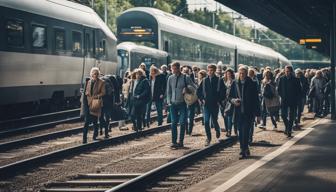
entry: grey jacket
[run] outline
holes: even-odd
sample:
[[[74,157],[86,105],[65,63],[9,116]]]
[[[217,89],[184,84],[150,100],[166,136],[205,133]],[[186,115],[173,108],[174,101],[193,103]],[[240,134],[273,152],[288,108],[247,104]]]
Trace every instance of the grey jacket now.
[[[197,88],[195,84],[192,81],[190,77],[185,75],[181,74],[178,76],[174,74],[170,76],[169,77],[167,81],[167,104],[175,104],[184,103],[183,89],[187,86],[190,85],[196,88]]]

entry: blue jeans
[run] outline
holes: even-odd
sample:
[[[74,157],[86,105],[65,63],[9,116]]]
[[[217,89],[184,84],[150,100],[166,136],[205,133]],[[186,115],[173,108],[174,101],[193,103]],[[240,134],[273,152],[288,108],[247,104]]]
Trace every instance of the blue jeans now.
[[[254,119],[255,118],[248,117],[244,115],[240,114],[235,116],[235,122],[237,123],[237,127],[239,132],[239,136],[240,148],[242,152],[246,152],[249,148],[248,143],[249,143],[249,139],[251,135],[252,134],[250,134],[253,127]]]
[[[208,141],[211,141],[211,137],[210,122],[210,116],[211,118],[211,122],[212,122],[217,133],[217,134],[220,133],[220,128],[217,120],[218,118],[219,107],[218,106],[214,106],[208,107],[209,106],[204,106],[203,111],[204,120],[205,128],[206,133]]]
[[[193,128],[194,124],[194,120],[195,114],[196,103],[193,104],[187,107],[188,118],[186,126],[186,130],[187,134],[191,135]]]
[[[93,135],[93,139],[97,139],[96,138],[98,135],[98,117],[95,116],[88,113],[85,117],[85,121],[83,131],[83,142],[86,143],[87,141],[87,136],[90,123],[93,123],[94,132]]]
[[[229,115],[225,115],[227,116],[224,116],[224,120],[225,126],[226,131],[231,133],[233,124],[233,116]]]
[[[163,101],[161,100],[157,101],[154,101],[156,108],[157,112],[157,117],[158,125],[162,125],[163,121]],[[146,119],[147,123],[150,123],[151,109],[152,103],[153,101],[150,101],[147,105]]]
[[[179,120],[180,126],[180,136],[179,141],[182,145],[183,144],[185,132],[185,127],[187,118],[186,117],[187,111],[187,107],[185,103],[180,103],[178,104],[172,104],[170,107],[171,122],[172,122],[171,126],[172,132],[172,143],[175,144],[177,143],[177,126]]]

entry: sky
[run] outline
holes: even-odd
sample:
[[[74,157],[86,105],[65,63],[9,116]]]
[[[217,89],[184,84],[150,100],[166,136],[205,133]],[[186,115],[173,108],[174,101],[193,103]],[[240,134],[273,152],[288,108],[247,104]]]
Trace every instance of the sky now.
[[[254,26],[255,24],[256,28],[258,28],[265,29],[266,27],[253,20],[249,19],[248,18],[229,8],[213,0],[187,0],[188,6],[189,11],[206,7],[208,9],[214,11],[217,9],[215,8],[228,12],[233,12],[234,16],[235,17],[239,17],[240,15],[244,18],[246,18],[247,19],[242,19],[242,22],[247,25],[252,26]]]

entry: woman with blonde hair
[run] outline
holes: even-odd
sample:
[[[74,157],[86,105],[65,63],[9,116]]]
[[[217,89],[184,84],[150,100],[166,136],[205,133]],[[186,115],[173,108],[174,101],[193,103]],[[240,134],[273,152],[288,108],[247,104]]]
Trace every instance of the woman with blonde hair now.
[[[267,116],[269,115],[271,119],[273,125],[273,129],[277,128],[276,118],[276,114],[278,113],[280,106],[280,98],[276,88],[276,85],[273,79],[273,72],[266,70],[263,75],[262,86],[261,90],[263,98],[262,103],[262,123],[261,128],[266,128],[266,124]]]
[[[150,98],[150,85],[147,78],[146,77],[146,73],[141,69],[135,69],[134,72],[136,78],[133,82],[131,86],[130,92],[131,92],[130,98],[131,100],[131,113],[133,125],[135,129],[135,131],[139,131],[142,130],[143,119],[145,112],[146,108],[146,104],[149,102]]]
[[[82,105],[84,106],[85,122],[83,130],[83,143],[87,143],[87,138],[88,128],[91,122],[94,126],[93,140],[96,140],[98,135],[98,123],[97,125],[98,117],[101,115],[102,105],[103,107],[102,98],[105,94],[105,84],[103,80],[99,79],[100,72],[99,68],[95,67],[93,67],[90,72],[90,79],[86,84],[84,93],[84,97]]]

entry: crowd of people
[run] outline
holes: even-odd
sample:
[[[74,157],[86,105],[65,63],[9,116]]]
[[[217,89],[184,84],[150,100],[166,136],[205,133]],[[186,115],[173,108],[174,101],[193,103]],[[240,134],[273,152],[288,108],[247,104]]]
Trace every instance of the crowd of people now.
[[[82,99],[82,113],[86,119],[83,131],[83,143],[87,142],[88,127],[92,123],[94,128],[93,139],[97,139],[99,131],[101,136],[105,132],[105,138],[109,137],[110,128],[109,124],[110,120],[123,120],[128,119],[132,122],[134,131],[138,132],[150,126],[152,112],[156,111],[158,126],[162,126],[164,119],[164,114],[167,114],[167,123],[171,123],[172,148],[177,149],[184,147],[184,138],[186,134],[191,136],[193,132],[195,114],[203,114],[203,123],[206,135],[206,146],[210,145],[212,138],[212,127],[217,139],[221,139],[221,132],[226,132],[226,137],[231,137],[232,131],[239,137],[241,158],[247,158],[250,154],[249,146],[253,140],[254,127],[257,126],[262,129],[266,128],[267,117],[270,117],[274,130],[277,130],[281,117],[285,127],[284,134],[288,137],[292,137],[293,128],[299,128],[304,107],[308,105],[308,112],[314,112],[316,117],[326,116],[330,111],[330,72],[329,68],[319,69],[294,70],[289,64],[282,69],[272,69],[268,67],[259,69],[244,65],[239,65],[237,72],[221,63],[208,65],[205,71],[196,66],[182,66],[177,62],[173,62],[169,66],[163,65],[158,69],[154,64],[148,69],[143,62],[138,68],[126,73],[123,79],[117,76],[102,76],[98,68],[91,68],[90,77],[86,82]],[[217,117],[223,117],[225,129],[221,129]]]

